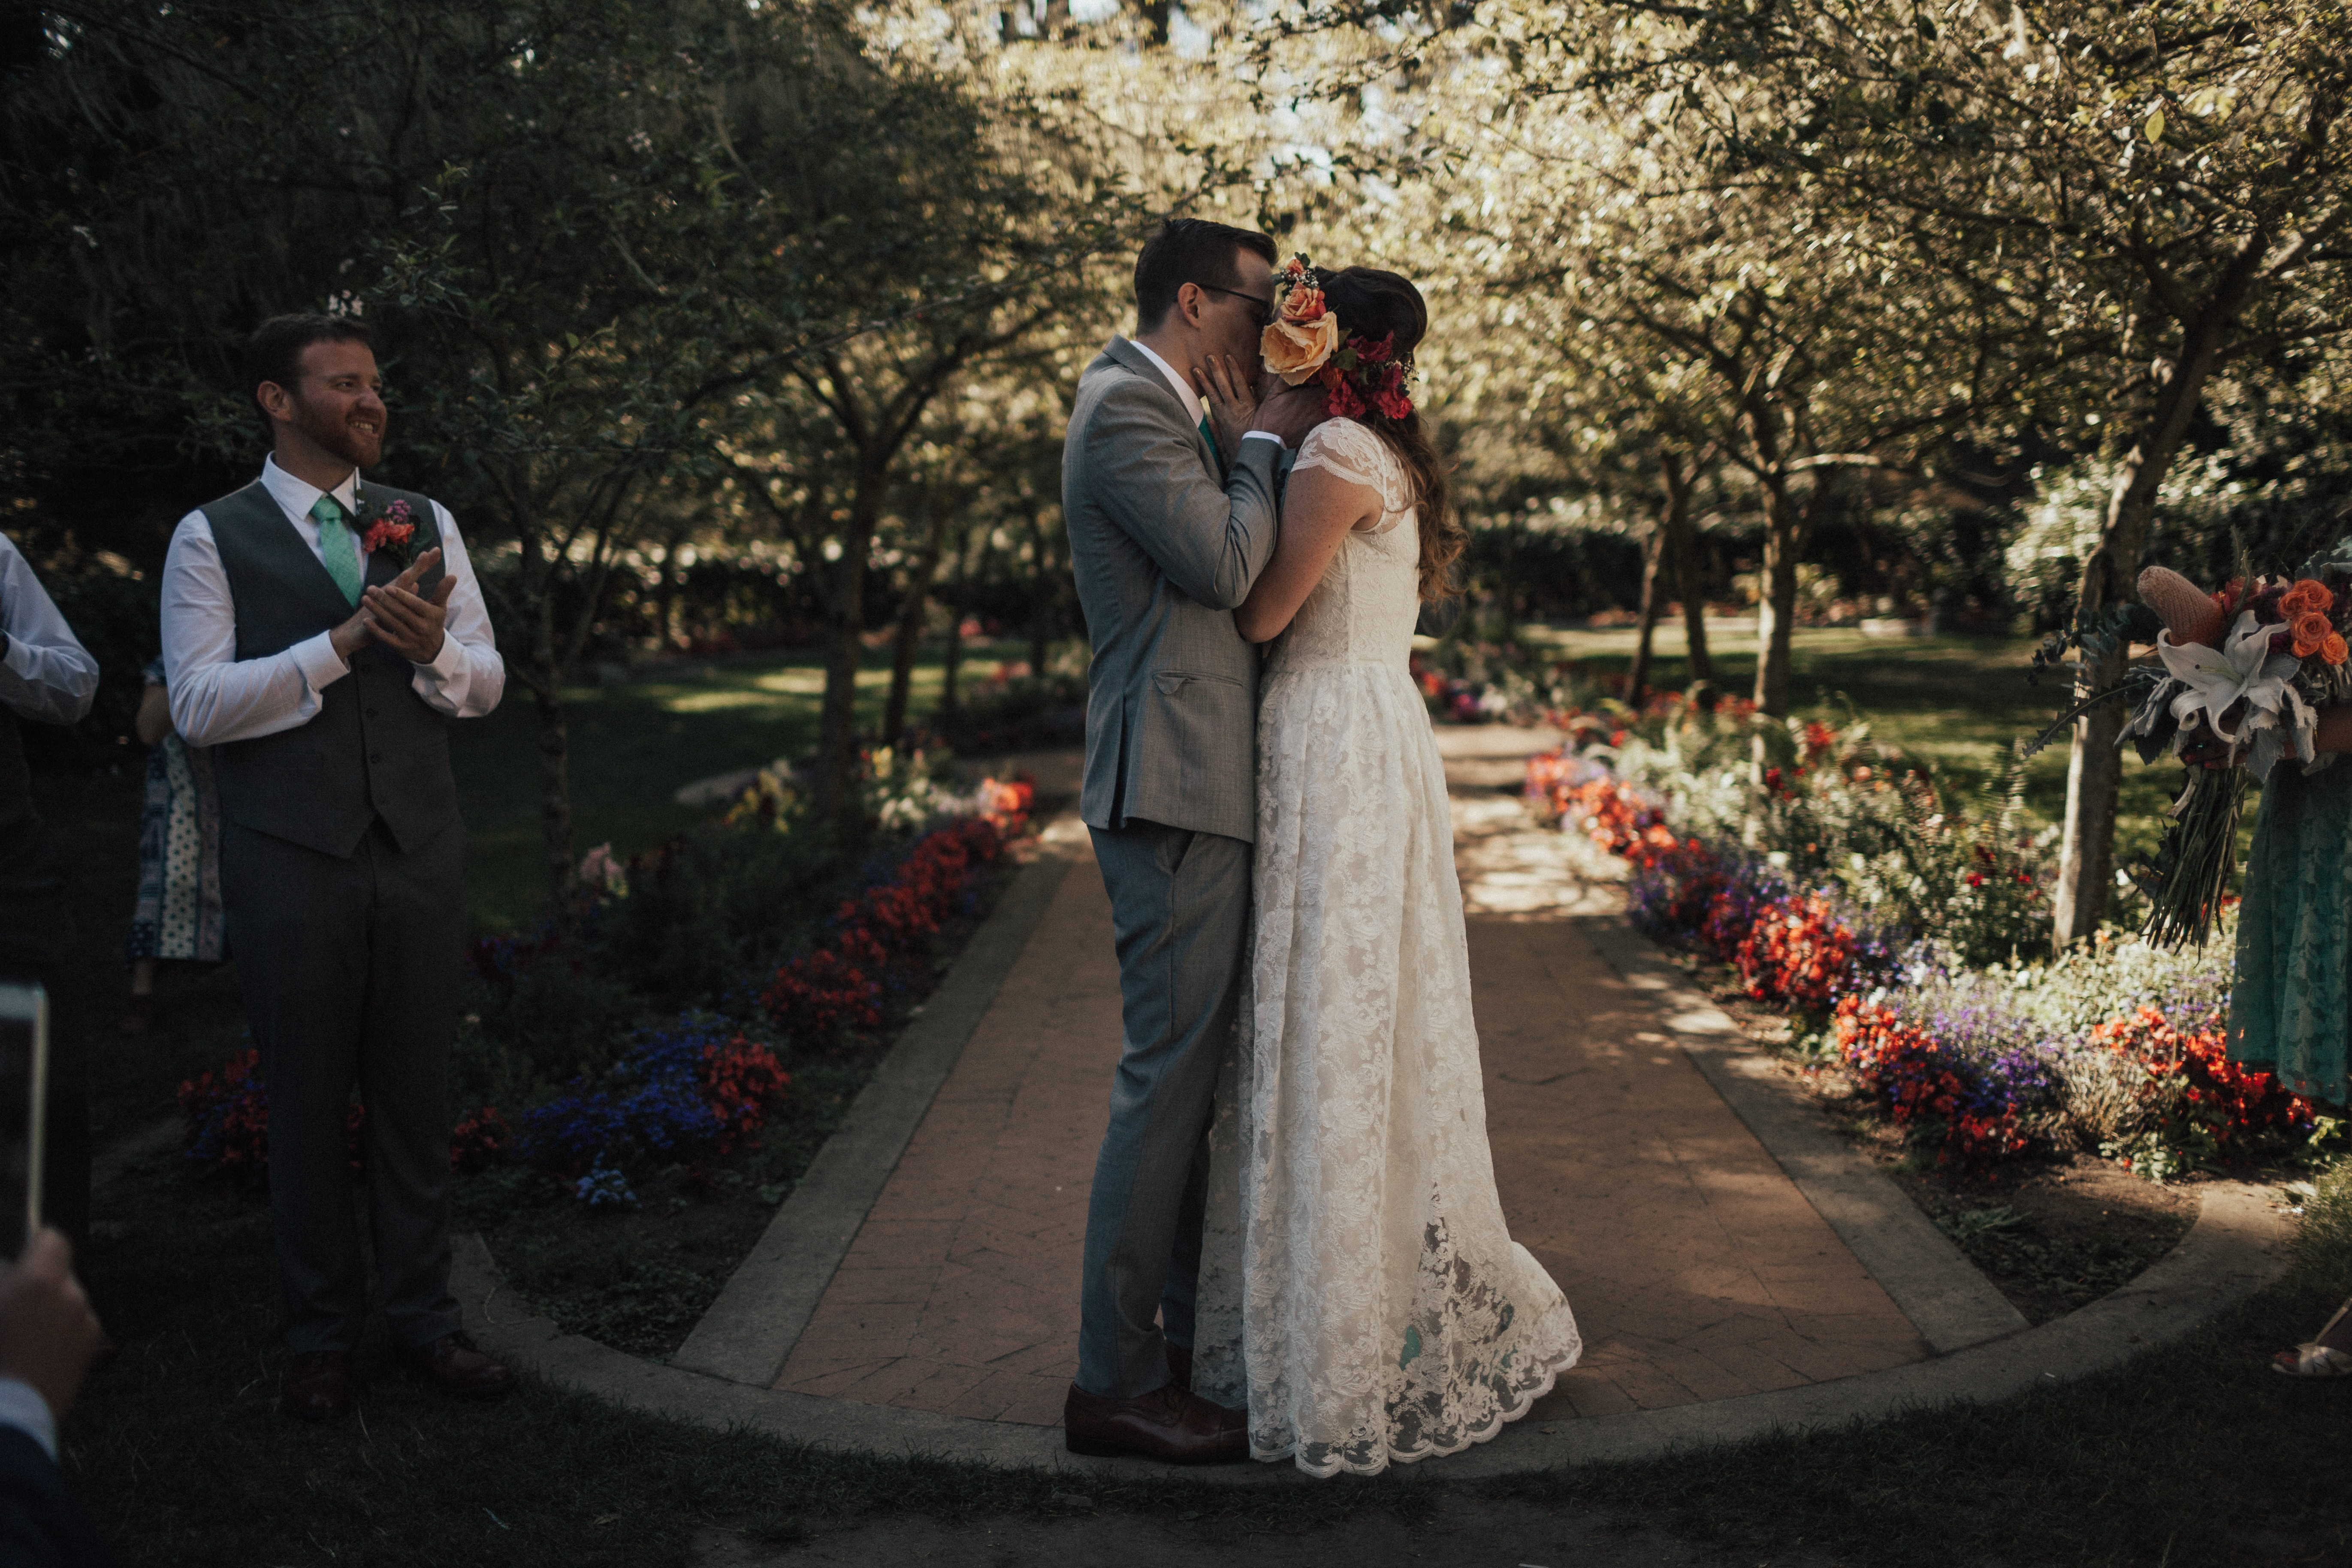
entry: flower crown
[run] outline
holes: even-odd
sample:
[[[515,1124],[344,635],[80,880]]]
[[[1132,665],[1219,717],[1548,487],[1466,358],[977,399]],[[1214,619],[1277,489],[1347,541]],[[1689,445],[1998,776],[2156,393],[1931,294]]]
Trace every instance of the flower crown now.
[[[1412,371],[1411,357],[1395,354],[1392,332],[1376,340],[1344,331],[1337,314],[1328,307],[1316,273],[1305,255],[1296,255],[1275,275],[1278,318],[1262,332],[1261,351],[1265,367],[1293,387],[1314,379],[1326,388],[1328,416],[1356,418],[1372,407],[1390,419],[1402,420],[1412,413],[1414,406],[1403,388]]]

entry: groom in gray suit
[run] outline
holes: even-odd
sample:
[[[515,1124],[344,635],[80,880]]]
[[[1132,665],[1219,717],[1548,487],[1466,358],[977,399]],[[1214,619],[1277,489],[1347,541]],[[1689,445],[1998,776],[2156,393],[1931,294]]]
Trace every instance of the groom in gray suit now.
[[[1066,439],[1063,490],[1073,564],[1092,645],[1082,810],[1111,901],[1121,980],[1123,1045],[1092,1190],[1085,1246],[1079,1369],[1066,1405],[1066,1446],[1082,1455],[1139,1454],[1175,1462],[1217,1462],[1246,1456],[1245,1418],[1191,1393],[1190,1365],[1212,1100],[1237,1005],[1243,972],[1254,835],[1257,652],[1236,633],[1232,617],[1276,549],[1278,465],[1286,449],[1324,416],[1319,386],[1256,399],[1259,334],[1275,311],[1274,241],[1260,234],[1195,219],[1171,219],[1149,241],[1136,265],[1137,335],[1113,341],[1083,374]]]

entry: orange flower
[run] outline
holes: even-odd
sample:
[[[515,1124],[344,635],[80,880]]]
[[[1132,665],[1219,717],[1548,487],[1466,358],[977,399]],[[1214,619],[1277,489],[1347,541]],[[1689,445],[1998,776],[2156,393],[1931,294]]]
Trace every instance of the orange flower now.
[[[2333,607],[2334,595],[2322,584],[2311,578],[2297,581],[2280,599],[2281,611],[2292,619],[2310,613],[2324,613]]]
[[[2347,656],[2347,646],[2345,638],[2340,635],[2331,631],[2322,641],[2318,651],[2325,662],[2331,666],[2336,666],[2344,663]]]
[[[2319,651],[2327,637],[2335,635],[2334,629],[2325,615],[2315,612],[2296,614],[2292,622],[2293,649],[2297,658],[2307,658]]]

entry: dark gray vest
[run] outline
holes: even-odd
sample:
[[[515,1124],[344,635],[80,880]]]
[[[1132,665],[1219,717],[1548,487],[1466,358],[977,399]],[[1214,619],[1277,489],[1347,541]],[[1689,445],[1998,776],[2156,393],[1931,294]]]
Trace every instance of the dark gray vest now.
[[[459,819],[447,752],[446,720],[415,694],[410,661],[373,645],[352,658],[350,674],[324,689],[319,713],[296,729],[217,746],[215,752],[219,798],[227,820],[340,858],[352,855],[373,819],[381,818],[404,853],[420,848]],[[257,482],[202,509],[212,529],[234,602],[236,660],[268,658],[341,624],[355,612],[268,489]],[[365,484],[362,501],[371,514],[404,500],[418,530],[410,541],[412,556],[438,542],[435,510],[426,497]],[[367,562],[368,583],[388,584],[403,568],[382,552]],[[437,564],[416,585],[428,593],[441,574]]]

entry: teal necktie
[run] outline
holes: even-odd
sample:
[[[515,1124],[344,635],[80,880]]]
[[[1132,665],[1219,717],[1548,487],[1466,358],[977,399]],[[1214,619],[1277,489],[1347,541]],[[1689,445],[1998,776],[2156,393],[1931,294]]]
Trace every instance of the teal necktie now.
[[[1221,471],[1223,466],[1222,456],[1213,435],[1208,417],[1204,412],[1198,427],[1207,444],[1213,458]]]
[[[344,508],[332,495],[321,495],[310,509],[310,515],[319,525],[321,560],[350,605],[356,605],[361,596],[363,576],[352,531],[344,523]]]

